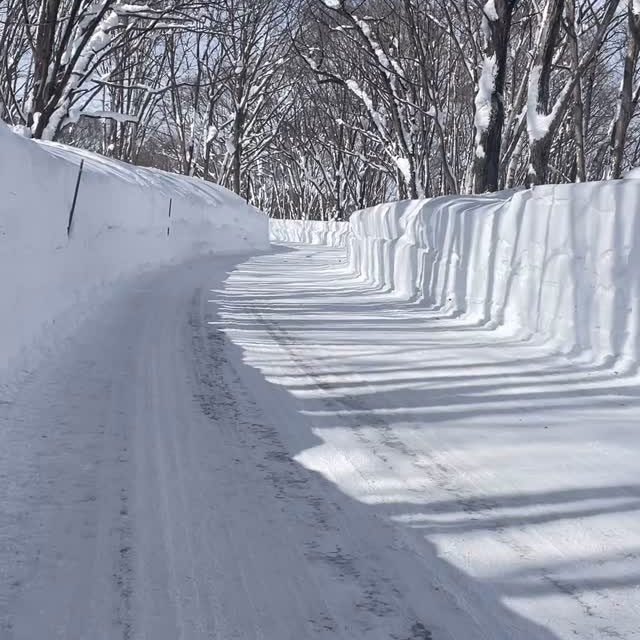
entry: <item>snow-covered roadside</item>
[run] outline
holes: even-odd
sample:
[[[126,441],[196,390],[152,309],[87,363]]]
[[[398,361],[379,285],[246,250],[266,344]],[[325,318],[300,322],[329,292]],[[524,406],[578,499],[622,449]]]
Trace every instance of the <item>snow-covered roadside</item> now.
[[[288,220],[271,218],[269,222],[270,237],[273,242],[280,243],[296,243],[324,245],[337,247],[346,245],[349,224],[345,222],[332,221],[328,222],[301,220]]]
[[[640,359],[640,214],[640,184],[635,179],[573,185],[551,185],[514,193],[500,193],[489,196],[457,196],[387,204],[354,213],[350,219],[349,250],[351,267],[365,281],[406,300],[415,299],[450,316],[464,316],[466,320],[522,336],[531,336],[546,340],[563,353],[581,356],[591,362],[617,362],[621,368],[634,368]]]
[[[567,185],[538,186],[534,189],[481,196],[452,196],[383,204],[353,213],[348,223],[270,220],[270,232],[272,241],[348,247],[351,268],[361,279],[402,300],[415,300],[426,306],[510,334],[542,340],[562,353],[598,363],[615,363],[620,370],[634,370],[640,360],[640,214],[640,183],[635,179]]]
[[[268,248],[268,222],[266,217],[234,194],[221,187],[198,180],[124,164],[76,149],[54,144],[39,144],[16,135],[0,122],[0,270],[3,274],[0,286],[2,310],[0,317],[0,381],[19,367],[29,366],[37,355],[34,344],[42,347],[71,332],[83,313],[84,302],[100,288],[146,268],[180,261],[205,252],[238,252]],[[67,231],[81,159],[84,163],[70,236]]]
[[[571,362],[532,341],[510,338],[463,318],[404,301],[355,276],[344,265],[341,249],[298,247],[286,252],[254,257],[229,274],[219,321],[227,334],[243,351],[241,361],[257,369],[274,388],[264,395],[282,411],[298,411],[277,421],[278,431],[295,460],[336,487],[336,510],[352,519],[348,527],[362,542],[361,555],[372,559],[392,585],[398,585],[400,600],[431,633],[399,634],[391,614],[380,618],[381,637],[469,640],[601,640],[605,638],[639,639],[640,531],[637,451],[639,446],[638,413],[640,406],[637,378],[592,364]],[[373,552],[383,523],[392,529],[391,561],[387,563]],[[336,552],[360,575],[360,554],[341,543]],[[356,628],[348,637],[371,637]],[[400,612],[396,604],[389,606],[389,614]],[[359,519],[365,513],[375,525]],[[277,400],[277,387],[287,392]],[[401,579],[391,577],[400,569]]]

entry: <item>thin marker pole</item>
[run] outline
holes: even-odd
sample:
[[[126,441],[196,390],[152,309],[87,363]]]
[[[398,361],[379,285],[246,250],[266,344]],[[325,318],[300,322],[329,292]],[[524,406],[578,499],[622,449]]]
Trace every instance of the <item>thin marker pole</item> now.
[[[75,208],[76,206],[79,188],[82,175],[83,172],[84,160],[81,160],[80,166],[77,178],[73,200],[71,208],[69,215],[67,231],[68,238],[70,236],[71,232],[74,214]]]

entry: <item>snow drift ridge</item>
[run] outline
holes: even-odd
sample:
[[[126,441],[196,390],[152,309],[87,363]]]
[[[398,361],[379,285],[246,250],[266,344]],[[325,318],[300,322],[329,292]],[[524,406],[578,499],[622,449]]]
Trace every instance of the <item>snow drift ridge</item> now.
[[[328,224],[319,222],[271,220],[271,238],[277,241],[348,245],[350,268],[362,279],[402,300],[414,300],[451,316],[464,316],[470,323],[503,329],[519,336],[546,340],[559,352],[581,356],[593,362],[616,362],[618,367],[635,368],[640,361],[640,181],[629,179],[579,184],[538,186],[533,189],[480,196],[450,196],[385,204],[353,213],[346,229],[343,225],[337,235]]]
[[[269,223],[271,239],[276,242],[283,242],[317,244],[332,246],[345,246],[349,229],[348,222],[330,221],[326,222],[318,221],[294,220],[287,220],[271,218]]]
[[[239,251],[268,248],[268,219],[237,196],[223,188],[203,181],[132,166],[79,150],[55,144],[39,144],[16,135],[0,122],[0,255],[2,310],[0,314],[0,373],[11,368],[19,354],[39,336],[50,334],[57,317],[73,308],[97,288],[148,267],[171,263],[210,251]],[[71,237],[67,238],[67,226],[81,159],[84,165],[73,222]],[[65,322],[73,324],[78,319],[75,311]]]
[[[569,185],[550,185],[513,193],[504,192],[487,196],[456,196],[386,204],[352,214],[348,242],[351,268],[364,279],[405,299],[416,299],[452,316],[462,315],[478,325],[501,326],[521,335],[542,337],[563,353],[584,356],[596,362],[622,361],[618,365],[636,366],[640,359],[640,181],[623,180]]]

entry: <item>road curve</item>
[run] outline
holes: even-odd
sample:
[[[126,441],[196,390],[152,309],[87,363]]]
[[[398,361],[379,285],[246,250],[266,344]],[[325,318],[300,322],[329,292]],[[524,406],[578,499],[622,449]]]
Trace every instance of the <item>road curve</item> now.
[[[504,594],[526,582],[512,576],[491,577],[466,571],[452,548],[435,544],[446,522],[436,519],[433,537],[412,526],[419,506],[435,500],[444,514],[458,508],[471,522],[485,516],[491,506],[475,504],[460,482],[470,474],[463,456],[429,455],[429,435],[417,446],[407,396],[393,396],[398,385],[406,395],[417,383],[401,360],[417,327],[404,317],[404,332],[394,337],[396,314],[371,292],[367,298],[345,271],[340,250],[282,249],[257,258],[208,257],[140,277],[118,286],[71,339],[58,347],[0,408],[0,637],[4,640],[221,640],[329,638],[387,640],[550,640],[563,636],[525,607],[507,606]],[[535,533],[512,537],[504,523],[493,527],[494,550],[525,555]],[[376,339],[362,339],[367,323],[384,336],[379,342],[388,354],[376,394],[352,364],[374,376],[379,355]],[[538,582],[561,595],[569,619],[596,605],[542,578]],[[447,392],[434,390],[429,401],[438,406]],[[600,637],[593,621],[579,628]],[[452,540],[466,541],[452,528]],[[544,535],[540,544],[556,544]]]

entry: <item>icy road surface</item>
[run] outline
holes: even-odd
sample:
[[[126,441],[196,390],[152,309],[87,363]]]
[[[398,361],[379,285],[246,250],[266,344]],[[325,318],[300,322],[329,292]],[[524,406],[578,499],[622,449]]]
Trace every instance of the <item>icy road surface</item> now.
[[[347,273],[341,250],[286,248],[251,258],[210,258],[139,277],[115,289],[74,338],[59,346],[15,394],[4,394],[0,407],[0,635],[3,640],[216,640],[252,639],[491,640],[640,638],[640,398],[637,382],[608,369],[571,365],[535,345],[518,342],[370,290]]]

